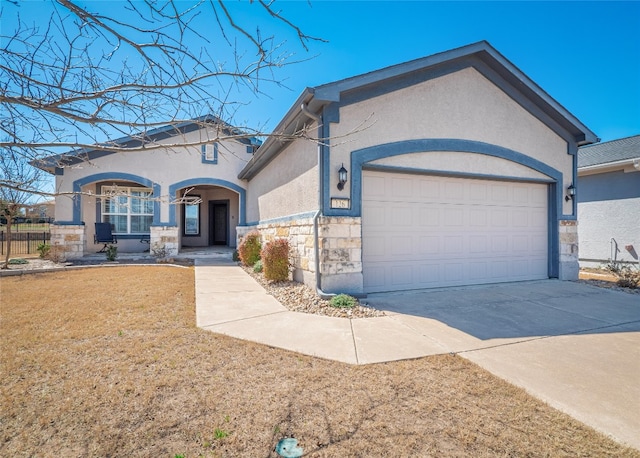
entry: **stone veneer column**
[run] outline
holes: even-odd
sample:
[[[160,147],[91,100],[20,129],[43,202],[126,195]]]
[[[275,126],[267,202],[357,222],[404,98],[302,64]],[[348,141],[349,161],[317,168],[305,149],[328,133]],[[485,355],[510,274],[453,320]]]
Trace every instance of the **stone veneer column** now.
[[[151,226],[150,231],[150,253],[157,255],[163,254],[163,257],[176,256],[179,250],[179,230],[178,226]]]
[[[559,220],[559,248],[560,250],[559,280],[578,280],[579,275],[578,248],[578,238],[577,221],[573,220]]]
[[[322,275],[321,284],[322,290],[329,293],[343,293],[360,294],[364,293],[363,275],[361,217],[321,217],[319,223],[320,253],[320,271]]]
[[[361,218],[347,217],[321,217],[318,222],[319,230],[321,286],[325,292],[334,293],[346,293],[359,294],[363,292],[362,255]],[[255,226],[238,227],[238,245],[249,232],[256,231],[260,233],[263,245],[273,240],[285,238],[289,240],[293,256],[293,279],[315,288],[316,284],[315,279],[316,265],[315,260],[315,244],[313,218],[301,218],[301,219],[262,224]]]
[[[260,233],[263,245],[273,240],[285,238],[289,240],[292,256],[293,280],[315,287],[315,249],[313,233],[313,218],[303,218],[299,219],[272,223],[261,224],[242,231],[242,238],[249,232],[256,231]]]
[[[55,223],[51,225],[51,234],[50,245],[52,246],[59,247],[60,252],[59,253],[63,259],[71,259],[83,257],[85,249],[85,227],[83,224],[73,225],[59,225]]]
[[[239,247],[241,242],[244,238],[251,230],[255,230],[255,228],[251,226],[237,226],[236,229],[236,247]]]

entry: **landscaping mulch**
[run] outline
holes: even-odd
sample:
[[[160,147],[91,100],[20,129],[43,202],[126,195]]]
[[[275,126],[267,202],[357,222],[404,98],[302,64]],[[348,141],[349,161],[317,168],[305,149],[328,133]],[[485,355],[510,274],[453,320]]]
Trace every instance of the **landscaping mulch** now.
[[[621,445],[458,356],[446,355],[360,367],[319,359],[219,335],[195,327],[194,269],[165,266],[125,266],[52,272],[0,278],[0,456],[21,457],[77,456],[88,457],[277,457],[276,446],[281,439],[294,438],[308,457],[467,456],[592,456],[640,457],[640,452]]]
[[[334,317],[349,318],[367,318],[371,317],[384,316],[385,312],[359,303],[355,307],[349,308],[339,308],[331,306],[330,300],[320,298],[315,290],[304,284],[292,281],[272,282],[265,279],[263,274],[254,272],[252,268],[244,266],[242,268],[259,283],[270,294],[283,305],[292,311],[315,314]]]

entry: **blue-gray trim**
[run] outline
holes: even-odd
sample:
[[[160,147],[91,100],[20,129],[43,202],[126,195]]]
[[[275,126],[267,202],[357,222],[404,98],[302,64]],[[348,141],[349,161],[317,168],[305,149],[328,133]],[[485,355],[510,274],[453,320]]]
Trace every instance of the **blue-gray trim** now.
[[[154,213],[152,225],[157,225],[160,221],[160,203],[161,189],[160,185],[155,183],[147,178],[132,174],[119,172],[105,172],[84,177],[73,182],[72,188],[75,195],[73,197],[73,218],[74,224],[80,224],[81,220],[81,188],[86,185],[102,181],[126,181],[136,183],[148,188],[152,189],[154,202]]]
[[[230,136],[237,136],[234,140],[251,147],[260,145],[261,141],[257,138],[238,128],[232,126],[213,115],[205,115],[194,119],[165,125],[143,132],[123,137],[90,147],[77,149],[70,152],[46,157],[41,159],[30,161],[30,164],[49,172],[57,174],[55,169],[60,165],[68,166],[121,152],[128,149],[141,147],[145,144],[158,141],[205,128],[207,124],[221,125],[224,133]]]
[[[417,139],[388,143],[351,151],[351,182],[350,186],[352,203],[351,210],[330,209],[329,173],[324,173],[324,179],[325,187],[323,201],[326,216],[350,216],[357,217],[361,216],[362,169],[367,163],[384,158],[413,153],[426,152],[464,152],[482,154],[508,160],[526,166],[547,176],[555,182],[562,183],[562,173],[539,160],[507,148],[477,141],[458,139]],[[561,202],[563,195],[557,194],[556,199],[560,212],[562,207]],[[328,167],[328,157],[326,161]],[[558,214],[558,218],[562,215]]]
[[[330,191],[328,186],[329,174],[325,172],[323,181],[326,185],[323,198],[324,216],[339,216],[360,217],[362,206],[362,170],[371,166],[370,162],[383,158],[422,152],[461,152],[482,154],[507,160],[528,167],[549,177],[548,185],[549,193],[548,206],[549,210],[548,225],[548,257],[549,261],[548,270],[550,277],[557,277],[559,272],[558,256],[559,236],[558,224],[561,219],[575,219],[574,215],[562,216],[564,192],[558,189],[563,187],[563,176],[560,171],[536,159],[513,150],[500,146],[477,141],[458,139],[418,139],[401,141],[378,145],[357,150],[351,152],[351,208],[347,210],[335,209],[330,209]],[[467,174],[468,178],[491,179],[489,175],[481,175]],[[515,178],[511,181],[532,181],[527,179]],[[493,179],[506,179],[498,176]]]
[[[194,187],[200,185],[210,185],[217,186],[229,189],[239,194],[240,207],[239,210],[239,220],[238,225],[245,225],[246,215],[246,190],[234,183],[224,180],[207,177],[203,177],[199,178],[192,178],[175,183],[169,186],[169,195],[170,199],[174,199],[177,195],[177,191],[186,187]],[[176,204],[170,204],[169,209],[169,226],[177,226],[176,219]]]
[[[69,221],[55,221],[51,224],[56,225],[62,226],[79,225],[85,225],[85,224],[82,220],[81,222]]]
[[[559,278],[559,226],[558,228],[559,221],[558,216],[562,207],[562,192],[558,192],[558,187],[562,188],[562,184],[559,185],[555,182],[549,184],[548,188],[548,242],[548,272],[550,278]],[[560,195],[560,200],[558,201],[558,195]]]
[[[470,178],[482,180],[505,181],[514,182],[512,181],[546,184],[553,182],[552,178],[530,178],[514,176],[482,174],[467,172],[445,171],[441,170],[394,166],[373,164],[364,164],[362,169],[367,170],[387,171],[394,173],[401,173],[448,177],[466,178]]]
[[[568,148],[568,154],[571,155],[572,161],[572,181],[571,185],[573,185],[575,189],[575,194],[572,200],[572,216],[577,219],[577,206],[579,189],[578,180],[577,170],[578,158],[578,149],[577,145],[569,143]],[[564,193],[567,194],[567,189],[563,189]]]
[[[465,68],[473,67],[520,105],[570,144],[583,145],[599,141],[596,135],[503,56],[485,40],[462,47],[320,86],[305,89],[280,122],[274,131],[280,134],[289,134],[306,119],[307,115],[302,109],[316,113],[324,110],[324,122],[339,122],[339,109],[343,106],[383,94]],[[277,155],[284,149],[280,136],[271,136],[263,145],[240,173],[238,178],[250,180]]]
[[[201,162],[207,164],[217,164],[218,162],[218,144],[214,142],[213,146],[213,150],[214,156],[213,160],[210,160],[206,159],[206,149],[208,145],[208,144],[201,145]]]
[[[309,211],[311,212],[306,212],[270,219],[251,222],[245,224],[244,226],[255,226],[265,224],[276,224],[289,222],[301,219],[309,218],[313,218],[316,212],[317,211]]]

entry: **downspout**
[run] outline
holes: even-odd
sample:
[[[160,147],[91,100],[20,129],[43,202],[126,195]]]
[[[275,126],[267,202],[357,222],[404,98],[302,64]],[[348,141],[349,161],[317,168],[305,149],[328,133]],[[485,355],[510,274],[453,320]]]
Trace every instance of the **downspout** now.
[[[323,212],[323,182],[324,184],[322,173],[322,144],[319,140],[318,146],[317,159],[319,173],[318,194],[319,198],[318,203],[319,207],[313,218],[315,255],[315,268],[316,294],[323,300],[329,299],[336,295],[322,291],[321,286],[320,263],[319,233],[318,222],[320,216]],[[301,112],[318,123],[318,140],[322,139],[322,133],[321,116],[314,113],[309,110],[306,103],[301,103]]]

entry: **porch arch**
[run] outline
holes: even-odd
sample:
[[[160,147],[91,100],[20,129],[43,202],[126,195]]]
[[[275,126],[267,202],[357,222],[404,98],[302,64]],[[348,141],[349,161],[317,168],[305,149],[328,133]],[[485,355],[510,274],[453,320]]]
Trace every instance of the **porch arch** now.
[[[225,188],[236,192],[239,196],[239,204],[238,225],[245,225],[246,217],[246,190],[234,183],[216,178],[204,177],[199,178],[193,178],[177,182],[169,186],[169,195],[172,198],[176,196],[177,191],[183,188],[201,185],[210,185]],[[172,203],[169,207],[169,226],[177,226],[176,205]]]
[[[160,185],[147,178],[141,176],[128,173],[116,172],[106,172],[87,176],[74,181],[72,189],[74,193],[73,200],[73,224],[82,224],[81,213],[81,190],[83,186],[96,182],[112,180],[119,181],[130,181],[152,189],[153,193],[154,205],[153,225],[160,224],[160,197],[161,189]]]

